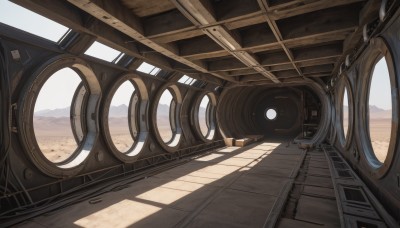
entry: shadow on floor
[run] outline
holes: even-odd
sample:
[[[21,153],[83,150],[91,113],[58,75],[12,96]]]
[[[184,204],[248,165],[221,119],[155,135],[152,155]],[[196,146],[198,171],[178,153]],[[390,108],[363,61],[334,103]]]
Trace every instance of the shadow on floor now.
[[[303,159],[302,152],[295,144],[275,142],[260,142],[243,148],[229,147],[221,149],[182,165],[137,182],[132,183],[121,190],[104,194],[91,201],[86,201],[40,216],[20,225],[20,227],[159,227],[262,227],[265,223],[280,194],[291,179],[297,175],[297,170]]]

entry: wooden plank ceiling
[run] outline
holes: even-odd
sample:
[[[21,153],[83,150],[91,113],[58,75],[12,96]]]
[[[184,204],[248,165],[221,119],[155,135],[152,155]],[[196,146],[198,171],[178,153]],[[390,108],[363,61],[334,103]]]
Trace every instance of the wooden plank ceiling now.
[[[158,57],[164,64],[169,63],[169,68],[195,77],[200,75],[239,84],[264,83],[268,84],[302,80],[317,77],[326,80],[330,77],[338,62],[361,38],[360,30],[368,17],[377,12],[377,6],[364,0],[117,0],[113,1],[103,0],[65,0],[84,13],[88,14],[135,40],[138,51],[143,48],[163,54]],[[373,5],[374,9],[364,9]]]

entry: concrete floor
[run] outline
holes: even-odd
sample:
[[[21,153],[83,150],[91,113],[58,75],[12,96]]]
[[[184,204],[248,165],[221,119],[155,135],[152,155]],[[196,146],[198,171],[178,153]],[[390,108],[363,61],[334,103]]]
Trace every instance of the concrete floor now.
[[[297,148],[298,145],[262,142],[242,148],[232,147],[221,149],[192,161],[149,178],[130,184],[130,186],[119,191],[106,193],[94,199],[79,203],[38,217],[19,225],[19,227],[164,227],[263,227],[269,219],[273,219],[286,203],[286,195],[292,187],[303,160],[306,156],[305,152]],[[321,201],[315,202],[302,195],[299,203],[303,207],[298,218],[277,218],[278,225],[282,227],[306,226],[313,227],[317,224],[322,225],[324,223],[307,222],[307,217],[312,212],[313,202],[320,208]],[[334,209],[329,201],[329,210]],[[326,207],[323,201],[321,207]]]

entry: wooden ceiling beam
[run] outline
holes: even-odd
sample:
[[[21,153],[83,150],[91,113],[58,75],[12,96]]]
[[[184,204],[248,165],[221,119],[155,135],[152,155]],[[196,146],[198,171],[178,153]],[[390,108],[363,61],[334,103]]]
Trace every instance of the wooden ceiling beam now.
[[[296,61],[315,59],[321,58],[341,56],[343,54],[342,52],[343,48],[342,43],[332,43],[332,44],[310,47],[304,48],[304,47],[296,49],[293,49],[293,54]]]
[[[224,49],[237,59],[245,66],[251,67],[262,75],[268,78],[277,83],[280,81],[270,72],[261,67],[257,59],[250,53],[242,51],[236,51],[243,48],[242,47],[240,38],[241,37],[227,29],[223,26],[219,25],[209,27],[209,25],[217,22],[217,16],[215,10],[212,5],[210,1],[206,0],[188,0],[184,1],[180,0],[172,0],[177,7],[194,25],[199,26],[206,26],[206,28],[203,28],[203,32],[207,35],[212,39]],[[214,62],[209,63],[209,68],[211,71],[214,67]],[[232,64],[229,64],[228,68],[232,67]]]
[[[327,64],[325,65],[311,66],[302,68],[304,74],[306,75],[320,73],[331,73],[334,67],[334,64]]]
[[[289,39],[284,40],[283,43],[289,48],[295,48],[307,46],[320,44],[327,43],[335,41],[343,41],[351,34],[356,30],[356,26],[352,26],[352,27],[341,29],[333,29],[332,31],[315,34],[310,35],[306,35],[301,37]]]
[[[295,78],[299,77],[298,72],[295,70],[284,70],[286,71],[282,71],[276,72],[277,77],[281,79],[284,78]]]
[[[327,9],[293,17],[277,21],[276,23],[280,30],[283,40],[288,39],[307,36],[322,33],[329,32],[334,30],[338,30],[352,28],[355,30],[358,26],[359,17],[357,13],[357,9],[361,6],[358,4],[351,4],[351,5],[332,8]]]
[[[244,69],[228,71],[222,71],[218,73],[225,75],[226,76],[231,76],[231,77],[247,75],[255,74],[258,72],[253,69],[254,68],[250,68],[248,69]]]
[[[314,59],[298,61],[295,62],[298,66],[303,68],[306,67],[321,66],[319,65],[335,64],[340,56],[326,56],[328,57]],[[241,68],[237,69],[233,69],[225,71],[218,71],[218,73],[227,76],[239,76],[252,74],[257,73],[251,68]],[[281,63],[283,64],[273,65],[267,65],[263,66],[263,67],[272,72],[285,70],[289,70],[293,69],[293,67],[291,63]]]
[[[284,51],[292,64],[294,68],[298,73],[301,77],[303,76],[301,71],[294,61],[294,58],[291,52],[286,46],[283,42],[283,37],[275,21],[271,19],[267,12],[269,11],[269,7],[264,0],[258,0],[259,5],[261,9],[265,12],[264,16],[266,20],[268,25],[275,36],[276,39],[281,46]]]
[[[144,29],[144,33],[146,37],[150,38],[150,36],[160,34],[166,34],[171,33],[172,30],[175,33],[180,33],[185,31],[189,31],[196,28],[188,19],[177,10],[168,11],[168,12],[143,18],[141,20]]]
[[[308,13],[333,7],[351,4],[353,3],[365,1],[366,0],[320,0],[309,3],[305,0],[301,0],[295,1],[290,2],[290,5],[277,5],[273,7],[268,6],[268,13],[272,20],[278,20],[299,15]],[[267,0],[262,0],[265,1]]]
[[[245,69],[249,68],[252,69],[252,67],[248,66],[245,65],[245,64],[233,57],[231,58],[229,58],[220,60],[210,61],[208,64],[208,65],[210,72],[227,71],[234,69]]]
[[[209,27],[217,25],[224,25],[227,29],[232,30],[253,25],[259,23],[264,22],[264,18],[261,11],[257,12],[242,15],[234,18],[230,18],[225,20],[217,21],[208,25],[200,25],[196,26],[188,27],[184,29],[176,30],[172,30],[167,32],[151,35],[147,37],[155,42],[160,43],[167,43],[181,40],[191,38],[198,36],[205,35],[201,30],[203,28]]]
[[[301,54],[299,59],[294,61],[298,67],[307,67],[323,65],[332,64],[336,63],[336,62],[341,55],[337,50],[333,49],[325,53],[314,49],[311,54],[301,53]],[[227,76],[240,76],[240,71],[245,72],[253,68],[244,65],[232,58],[233,59],[218,60],[212,61],[211,67],[209,70],[212,72],[218,73]],[[286,58],[286,60],[281,59],[280,61],[272,62],[265,61],[264,60],[265,64],[260,65],[267,70],[273,72],[294,69],[291,61]]]
[[[264,77],[259,74],[250,74],[252,75],[247,75],[240,77],[240,82],[245,82],[262,81],[269,81],[271,82],[271,80],[268,80],[270,79]]]
[[[328,57],[313,59],[298,61],[296,61],[297,65],[300,67],[305,67],[316,66],[321,65],[332,64],[336,63],[339,57],[340,56],[326,56]]]
[[[331,1],[322,0],[326,4],[316,3],[312,3],[302,6],[298,6],[285,10],[283,6],[282,9],[276,9],[270,8],[270,12],[267,12],[271,15],[282,14],[286,15],[275,18],[275,16],[271,16],[271,19],[277,20],[302,14],[297,8],[300,7],[300,9],[305,8],[304,12],[311,12],[323,9],[363,1],[361,0],[335,0]],[[199,27],[189,26],[183,29],[175,30],[166,30],[153,33],[150,35],[147,37],[158,43],[167,43],[202,35],[203,34],[198,28],[203,28],[200,24]],[[259,11],[255,12],[247,13],[243,15],[239,15],[235,17],[222,20],[210,24],[210,26],[217,25],[224,25],[227,29],[231,30],[249,26],[261,23],[266,21],[263,11]],[[156,28],[157,26],[153,24],[152,28]]]
[[[281,41],[289,48],[294,48],[301,47],[318,44],[326,43],[334,41],[343,41],[353,32],[354,32],[355,27],[350,28],[335,30],[319,34],[315,34],[307,36],[285,40]],[[206,59],[227,56],[231,54],[225,50],[222,50],[210,52],[201,52],[201,50],[195,52],[192,50],[186,50],[186,54],[183,54],[182,56],[189,59],[194,60]],[[267,51],[281,50],[282,48],[278,41],[273,43],[268,43],[260,45],[242,48],[241,51],[245,51],[255,53]],[[188,52],[193,51],[192,54]]]
[[[314,77],[312,78],[327,77],[332,76],[332,73],[330,72],[326,72],[328,73],[316,73],[304,74],[305,77]]]
[[[191,61],[180,56],[179,55],[178,47],[170,44],[161,45],[156,43],[144,36],[144,31],[140,20],[130,11],[118,1],[94,0],[67,0],[72,4],[112,27],[118,30],[132,38],[160,53],[204,73],[209,73],[205,64],[200,61]],[[236,80],[231,77],[224,77],[215,73],[211,73],[217,77],[232,82],[236,82]]]

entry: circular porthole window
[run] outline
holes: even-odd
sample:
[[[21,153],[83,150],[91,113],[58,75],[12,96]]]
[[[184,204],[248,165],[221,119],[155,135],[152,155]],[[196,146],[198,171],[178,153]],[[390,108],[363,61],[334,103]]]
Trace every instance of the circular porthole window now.
[[[361,94],[360,109],[362,120],[364,124],[360,124],[360,134],[361,138],[360,147],[363,149],[366,160],[371,168],[371,174],[379,178],[383,176],[391,166],[396,149],[396,145],[398,125],[398,121],[393,121],[393,117],[397,119],[398,113],[398,107],[397,80],[392,56],[385,42],[382,38],[375,38],[367,49],[365,54],[366,58],[363,62],[361,73],[366,76],[366,79],[361,81]]]
[[[201,95],[196,99],[195,103],[195,107],[193,115],[194,124],[197,135],[204,141],[209,141],[214,139],[215,135],[216,125],[215,121],[216,99],[214,93],[206,93]]]
[[[133,84],[129,81],[126,81],[120,85],[117,90],[114,94],[109,107],[108,116],[108,121],[109,131],[113,143],[116,148],[119,151],[123,153],[127,152],[133,146],[137,132],[136,125],[137,117],[135,112],[131,113],[129,112],[130,108],[131,101],[136,105],[139,97],[135,93],[135,89]],[[131,107],[133,111],[136,110],[136,107]],[[130,124],[130,123],[132,123],[132,128]]]
[[[277,111],[273,108],[268,108],[265,113],[266,118],[269,120],[275,120],[277,117]]]
[[[331,144],[334,144],[335,141],[337,136],[336,134],[337,130],[335,126],[336,120],[336,109],[337,109],[334,104],[334,98],[333,100],[331,96],[331,104],[333,111],[331,115],[331,123],[329,136],[329,140]]]
[[[138,155],[141,151],[148,138],[147,115],[148,94],[147,89],[142,80],[133,74],[122,75],[114,84],[108,92],[108,95],[104,106],[107,108],[103,114],[103,121],[105,128],[105,138],[111,150],[116,157],[125,162],[132,162],[136,160]]]
[[[374,154],[376,158],[380,163],[384,163],[388,153],[391,136],[391,132],[387,129],[391,129],[392,121],[392,103],[391,86],[387,62],[384,56],[376,61],[370,81],[369,89],[368,108],[368,116],[369,136]]]
[[[82,139],[76,140],[75,139],[70,119],[73,98],[76,90],[82,81],[80,77],[75,71],[70,68],[66,67],[55,72],[49,77],[41,88],[35,103],[33,121],[34,134],[38,145],[42,153],[50,162],[57,163],[63,162],[72,156],[77,149]]]
[[[352,133],[353,125],[353,101],[352,90],[350,82],[346,74],[344,74],[338,83],[337,91],[334,93],[338,95],[337,99],[335,99],[336,107],[338,107],[335,114],[337,119],[335,123],[338,130],[337,132],[338,140],[344,149],[348,149],[351,144]]]
[[[156,97],[155,101],[156,106],[153,106],[153,122],[153,126],[157,138],[163,148],[170,152],[174,152],[179,146],[180,141],[182,132],[180,125],[180,111],[182,102],[182,98],[179,90],[176,85],[169,84],[162,87],[162,88]]]
[[[165,89],[160,98],[160,100],[157,107],[157,128],[160,135],[164,143],[167,143],[171,141],[173,137],[175,128],[176,128],[174,121],[173,115],[175,114],[174,112],[174,108],[176,104],[176,101],[174,100],[172,95],[169,89]]]
[[[342,124],[343,134],[346,141],[348,133],[349,125],[349,107],[348,92],[346,87],[345,87],[343,92],[343,96],[342,101],[343,99],[342,106]]]
[[[201,101],[198,112],[198,117],[201,134],[206,137],[208,133],[210,128],[210,123],[208,122],[209,116],[207,112],[208,106],[209,108],[210,102],[208,97],[206,94]]]
[[[40,169],[45,173],[52,176],[63,176],[76,174],[82,167],[83,163],[89,155],[96,141],[98,133],[97,120],[97,109],[99,100],[101,96],[100,86],[94,73],[83,61],[73,57],[67,57],[61,58],[59,57],[54,60],[50,61],[39,68],[27,83],[20,101],[22,105],[19,112],[21,135],[23,144],[28,155],[35,164]]]

